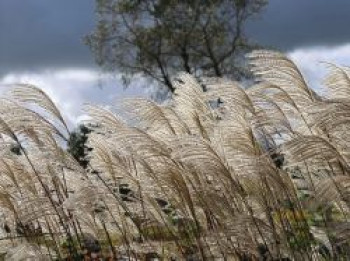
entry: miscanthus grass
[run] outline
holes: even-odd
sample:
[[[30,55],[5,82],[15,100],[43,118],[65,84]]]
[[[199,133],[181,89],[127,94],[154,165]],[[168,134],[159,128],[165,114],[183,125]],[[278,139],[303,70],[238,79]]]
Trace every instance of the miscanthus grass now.
[[[0,100],[0,207],[2,234],[0,241],[0,252],[6,260],[85,260],[101,258],[108,260],[123,258],[130,260],[150,260],[155,257],[165,260],[350,260],[350,254],[350,154],[350,74],[347,68],[331,65],[322,94],[310,88],[295,64],[282,54],[269,51],[255,51],[249,55],[256,83],[249,88],[242,88],[239,83],[221,79],[197,79],[187,74],[180,74],[172,80],[177,91],[166,105],[143,99],[125,100],[122,105],[123,117],[99,106],[85,106],[90,118],[86,124],[92,130],[88,137],[89,165],[83,169],[64,146],[70,134],[64,119],[50,98],[38,88],[28,85],[18,86]]]

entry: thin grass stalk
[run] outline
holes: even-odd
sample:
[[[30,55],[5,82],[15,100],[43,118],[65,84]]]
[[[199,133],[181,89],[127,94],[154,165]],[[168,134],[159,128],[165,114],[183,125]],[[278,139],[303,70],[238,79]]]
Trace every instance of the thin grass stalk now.
[[[107,237],[107,240],[110,247],[110,249],[112,253],[113,259],[117,259],[117,255],[114,247],[109,233],[107,229],[104,221],[100,222],[102,223],[102,226]]]
[[[25,149],[24,149],[19,141],[16,136],[14,136],[17,144],[25,156],[33,171],[38,180],[45,192],[47,197],[49,198],[50,202],[54,209],[60,221],[60,223],[64,229],[70,242],[68,244],[70,253],[74,256],[77,256],[77,252],[76,248],[71,246],[72,241],[73,243],[73,238],[69,230],[69,229],[64,222],[64,220],[58,210],[55,203],[52,198],[50,193],[47,187],[43,181],[42,180],[40,176],[29,157]]]
[[[95,173],[97,178],[101,181],[104,186],[116,200],[128,215],[133,222],[133,223],[136,227],[137,228],[139,233],[142,234],[142,230],[141,227],[140,227],[132,216],[131,212],[130,211],[124,202],[117,196],[115,194],[113,191],[106,182],[100,175],[97,170],[93,172]],[[94,170],[90,163],[87,165],[93,170]]]

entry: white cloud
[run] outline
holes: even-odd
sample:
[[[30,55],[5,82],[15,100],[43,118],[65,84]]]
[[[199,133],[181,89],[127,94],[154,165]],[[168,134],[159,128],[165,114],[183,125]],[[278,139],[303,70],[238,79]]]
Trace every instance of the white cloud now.
[[[327,66],[323,63],[325,62],[343,66],[350,66],[350,43],[345,45],[335,46],[321,46],[295,49],[295,50],[288,53],[289,57],[294,61],[305,77],[307,82],[309,83],[311,87],[317,90],[321,90],[322,86],[322,81],[327,73]]]
[[[72,68],[70,69],[45,71],[32,73],[15,73],[5,75],[0,81],[0,87],[2,91],[6,90],[5,86],[18,83],[23,83],[32,84],[44,90],[56,104],[69,124],[73,127],[84,115],[82,110],[83,104],[89,103],[98,104],[111,105],[115,103],[119,98],[137,96],[146,96],[147,90],[138,85],[134,85],[123,91],[121,80],[118,76],[114,77],[101,74],[97,71],[89,69],[79,68]]]
[[[40,72],[14,73],[5,75],[0,81],[0,93],[4,90],[6,85],[17,83],[27,83],[35,85],[43,89],[53,100],[61,111],[71,126],[74,127],[78,121],[85,117],[82,110],[83,104],[88,103],[111,105],[119,98],[137,96],[149,96],[150,89],[141,88],[141,85],[145,85],[145,81],[141,79],[136,79],[128,89],[123,90],[119,75],[114,77],[101,74],[96,70],[81,68],[67,68],[65,69],[49,70]],[[332,47],[316,47],[300,48],[290,52],[288,54],[301,70],[310,86],[316,89],[320,88],[321,81],[326,72],[326,66],[320,62],[325,61],[341,65],[350,65],[350,44]]]

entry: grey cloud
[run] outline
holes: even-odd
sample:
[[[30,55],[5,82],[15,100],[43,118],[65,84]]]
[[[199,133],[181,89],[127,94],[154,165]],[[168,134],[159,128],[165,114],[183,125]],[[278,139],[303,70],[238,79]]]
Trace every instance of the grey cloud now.
[[[95,0],[0,0],[0,76],[12,71],[39,71],[43,69],[67,67],[94,67],[93,58],[87,47],[82,44],[81,38],[88,33],[93,30],[95,17],[94,11]],[[350,0],[271,0],[264,12],[260,14],[260,18],[252,20],[247,27],[248,34],[257,42],[284,50],[290,50],[300,46],[315,45],[335,45],[350,42],[350,34],[349,30],[350,20]]]
[[[248,34],[259,43],[285,50],[294,49],[301,46],[326,45],[339,45],[350,42],[350,0],[270,0],[269,5],[261,15],[247,26]]]
[[[50,67],[75,66],[83,66],[87,67],[93,65],[93,60],[87,47],[82,44],[82,37],[93,29],[94,23],[94,0],[0,0],[0,74],[17,70],[24,70],[28,71]]]

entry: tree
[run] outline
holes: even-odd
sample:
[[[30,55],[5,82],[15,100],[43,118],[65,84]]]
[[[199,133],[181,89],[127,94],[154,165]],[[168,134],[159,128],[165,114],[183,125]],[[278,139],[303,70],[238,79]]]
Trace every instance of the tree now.
[[[179,71],[185,71],[196,76],[227,76],[238,80],[245,72],[242,63],[243,54],[250,50],[252,46],[244,34],[244,26],[249,18],[257,13],[266,5],[268,0],[153,0],[97,0],[97,24],[94,32],[85,38],[94,55],[98,64],[109,71],[117,70],[122,73],[126,83],[130,81],[132,75],[140,74],[165,86],[173,93],[174,89],[170,76]]]
[[[91,131],[91,129],[85,125],[81,124],[82,125],[79,125],[76,131],[72,132],[69,138],[68,143],[68,152],[70,152],[80,165],[84,168],[86,168],[89,162],[88,158],[87,160],[87,155],[90,150],[91,152],[91,148],[89,148],[86,144],[88,137],[88,135]]]

